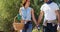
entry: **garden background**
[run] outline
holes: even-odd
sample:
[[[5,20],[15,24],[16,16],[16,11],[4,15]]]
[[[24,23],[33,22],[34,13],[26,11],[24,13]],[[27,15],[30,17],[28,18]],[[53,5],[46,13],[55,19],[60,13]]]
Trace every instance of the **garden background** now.
[[[22,0],[0,0],[0,31],[9,32],[13,32],[13,26],[12,25],[14,17],[19,13],[19,9],[21,6],[21,4]],[[45,2],[42,0],[31,0],[31,5],[30,5],[35,11],[35,16],[37,20],[39,13],[41,5]],[[58,4],[59,7],[60,5],[60,1],[59,3],[60,0],[52,0]]]

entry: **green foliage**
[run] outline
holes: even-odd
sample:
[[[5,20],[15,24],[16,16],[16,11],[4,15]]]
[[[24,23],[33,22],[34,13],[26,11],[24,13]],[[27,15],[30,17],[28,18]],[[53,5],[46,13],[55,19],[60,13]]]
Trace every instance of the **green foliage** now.
[[[0,0],[0,30],[1,30],[5,32],[7,32],[9,31],[12,32],[10,31],[11,29],[14,17],[18,14],[18,11],[20,7],[20,0]]]
[[[43,2],[42,2],[39,0],[31,0],[31,7],[34,9],[36,18],[37,20],[40,10],[40,8]]]

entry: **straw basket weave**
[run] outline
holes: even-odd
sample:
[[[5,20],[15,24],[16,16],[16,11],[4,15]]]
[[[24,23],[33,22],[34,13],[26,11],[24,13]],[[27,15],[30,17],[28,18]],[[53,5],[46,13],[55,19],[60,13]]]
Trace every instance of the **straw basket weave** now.
[[[15,30],[19,30],[23,29],[24,25],[23,21],[21,19],[21,15],[19,13],[14,19],[13,26]]]
[[[24,24],[22,20],[21,19],[21,15],[19,13],[14,19],[13,26],[15,31],[21,32],[19,31],[22,30],[24,28]]]
[[[15,30],[22,30],[24,26],[24,24],[22,23],[13,23],[13,26]]]

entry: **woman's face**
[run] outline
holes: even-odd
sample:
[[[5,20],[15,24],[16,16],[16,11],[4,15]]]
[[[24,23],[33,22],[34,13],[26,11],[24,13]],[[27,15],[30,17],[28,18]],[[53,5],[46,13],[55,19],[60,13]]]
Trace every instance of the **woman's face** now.
[[[30,0],[27,0],[25,7],[29,7],[30,5]]]

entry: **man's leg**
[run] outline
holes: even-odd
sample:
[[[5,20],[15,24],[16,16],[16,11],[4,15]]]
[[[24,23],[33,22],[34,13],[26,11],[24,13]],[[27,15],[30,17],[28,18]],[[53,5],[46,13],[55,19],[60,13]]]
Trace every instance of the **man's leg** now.
[[[52,27],[51,32],[57,32],[57,25],[53,26]]]
[[[52,23],[48,23],[47,25],[50,32],[57,32],[57,25],[53,26],[53,24]]]
[[[43,32],[49,32],[49,30],[47,26],[43,26]]]

